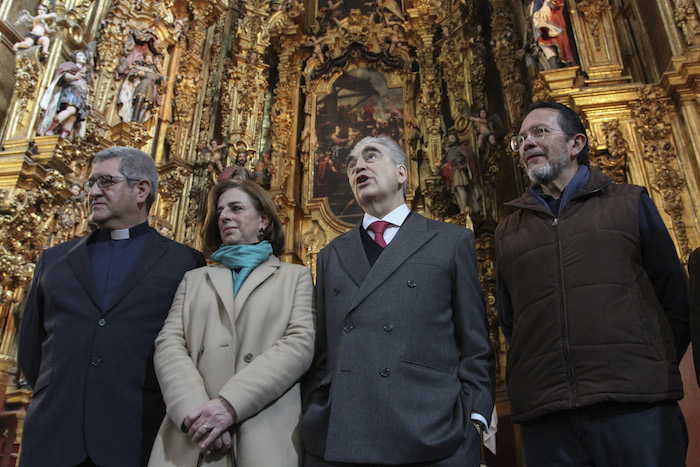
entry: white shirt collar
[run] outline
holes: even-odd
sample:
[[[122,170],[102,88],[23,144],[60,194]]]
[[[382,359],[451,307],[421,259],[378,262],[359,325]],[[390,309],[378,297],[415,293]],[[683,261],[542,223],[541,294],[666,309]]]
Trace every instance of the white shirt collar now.
[[[406,204],[404,203],[392,211],[381,219],[379,219],[367,213],[364,214],[362,225],[363,229],[367,230],[368,226],[374,222],[378,220],[383,220],[388,222],[397,228],[402,226],[402,225],[410,213],[410,210]]]

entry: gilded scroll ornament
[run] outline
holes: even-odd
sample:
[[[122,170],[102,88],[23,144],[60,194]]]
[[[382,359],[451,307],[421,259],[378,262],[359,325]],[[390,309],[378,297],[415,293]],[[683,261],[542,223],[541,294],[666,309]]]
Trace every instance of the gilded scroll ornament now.
[[[55,170],[48,170],[43,182],[35,188],[28,190],[18,188],[3,191],[0,197],[0,284],[7,289],[17,289],[23,287],[31,278],[37,251],[46,244],[48,235],[52,228],[52,221],[56,211],[60,208],[64,201],[61,195],[66,187],[64,178]]]
[[[626,177],[627,161],[629,150],[629,144],[624,138],[618,119],[602,123],[602,129],[606,139],[607,153],[592,155],[590,157],[592,164],[599,168],[607,175],[614,179],[616,183],[627,183]]]
[[[700,22],[698,19],[698,14],[691,0],[675,0],[674,19],[677,25],[681,30],[684,38],[688,46],[692,46],[698,44],[698,35],[700,35]]]
[[[37,65],[25,55],[19,55],[16,60],[15,77],[15,93],[18,104],[17,108],[20,120],[27,111],[30,100],[33,99],[39,77],[39,70]]]
[[[672,141],[672,133],[671,126],[667,121],[669,112],[668,105],[668,99],[661,87],[654,85],[644,85],[639,88],[638,95],[638,100],[629,104],[633,116],[636,120],[638,132],[642,140],[644,152],[643,159],[651,164],[655,172],[655,177],[651,184],[653,189],[660,193],[663,201],[663,209],[671,217],[674,233],[681,252],[681,257],[688,257],[692,251],[686,231],[686,226],[683,220],[684,209],[682,198],[682,191],[685,187],[685,182],[675,167],[678,159],[676,151]]]
[[[182,196],[188,179],[190,175],[189,171],[183,167],[178,167],[174,170],[170,171],[165,174],[161,174],[158,186],[158,192],[164,205],[163,213],[162,217],[167,218],[173,206]]]
[[[588,22],[591,34],[593,38],[596,49],[600,51],[602,47],[601,38],[601,22],[605,11],[611,9],[608,0],[584,0],[576,4],[576,8],[582,13],[584,19]]]

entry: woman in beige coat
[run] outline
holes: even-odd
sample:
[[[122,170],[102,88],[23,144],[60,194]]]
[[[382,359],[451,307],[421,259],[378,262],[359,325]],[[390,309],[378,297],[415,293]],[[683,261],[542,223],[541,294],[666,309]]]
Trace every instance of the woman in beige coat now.
[[[312,310],[312,282],[309,270],[302,266],[283,263],[275,256],[284,248],[284,233],[274,205],[265,191],[252,181],[234,182],[230,180],[217,184],[210,194],[208,212],[203,231],[205,249],[215,251],[211,258],[218,264],[190,271],[186,274],[177,292],[168,317],[156,341],[154,363],[168,412],[154,443],[149,466],[231,466],[233,457],[238,467],[298,467],[302,451],[297,429],[301,413],[300,391],[298,381],[308,368],[313,357],[314,329]]]

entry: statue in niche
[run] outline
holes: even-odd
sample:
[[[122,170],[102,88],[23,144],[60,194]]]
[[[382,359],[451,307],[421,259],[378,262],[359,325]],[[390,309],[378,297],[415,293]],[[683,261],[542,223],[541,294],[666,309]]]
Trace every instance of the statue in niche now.
[[[32,29],[26,33],[23,41],[16,43],[12,46],[14,53],[22,49],[27,49],[37,45],[41,46],[41,57],[44,59],[49,56],[49,52],[50,40],[47,34],[52,34],[56,30],[50,28],[47,21],[52,20],[57,23],[58,18],[56,14],[51,12],[48,6],[41,4],[36,7],[36,15],[32,17],[30,13],[26,10],[21,10],[18,20],[15,24],[26,23],[31,23]]]
[[[245,149],[239,149],[235,160],[234,165],[226,167],[219,176],[218,180],[219,182],[230,179],[236,181],[240,181],[245,179],[254,180],[254,176],[248,169],[246,166],[248,159],[247,153]]]
[[[565,4],[564,0],[532,0],[528,7],[528,16],[532,31],[533,40],[542,52],[547,62],[550,69],[574,66],[574,58],[568,34],[564,11]]]
[[[161,76],[158,59],[163,56],[157,38],[156,32],[150,28],[141,31],[132,29],[124,44],[124,52],[115,71],[117,79],[123,79],[118,98],[118,103],[120,107],[119,114],[123,121],[142,123],[150,117],[152,109],[160,105],[160,96],[159,87],[164,81],[165,77]]]
[[[40,108],[45,112],[36,131],[40,135],[50,135],[59,134],[63,139],[72,136],[85,137],[85,127],[84,123],[89,113],[89,83],[91,79],[93,64],[92,57],[84,51],[78,50],[72,53],[70,61],[58,66],[54,78],[46,90],[40,102]]]
[[[325,61],[322,39],[317,37],[316,35],[311,35],[309,42],[306,43],[307,46],[313,47],[312,59],[317,58],[320,64],[323,65]]]
[[[212,179],[216,182],[217,177],[224,171],[224,162],[222,154],[222,150],[226,148],[228,144],[226,140],[220,143],[215,139],[212,139],[209,146],[204,148],[202,152],[208,155],[207,169],[208,173],[212,175]]]
[[[397,48],[407,51],[410,49],[401,43],[399,35],[400,30],[401,22],[395,21],[389,21],[387,18],[386,23],[387,27],[384,29],[387,35],[387,39],[389,43],[388,55],[393,55]]]
[[[152,54],[145,54],[142,59],[134,62],[125,72],[125,80],[121,87],[118,101],[121,106],[119,114],[123,121],[142,123],[150,117],[152,109],[160,105],[161,99],[159,88],[164,78],[160,72]]]
[[[450,191],[453,201],[463,213],[468,207],[473,215],[481,212],[481,196],[482,192],[479,182],[479,165],[469,144],[460,144],[458,136],[455,132],[449,132],[446,137],[444,155],[443,159],[434,162],[440,170],[441,175],[446,186]]]
[[[263,152],[261,158],[256,161],[254,169],[254,181],[267,190],[271,189],[271,180],[274,173],[274,168],[271,161],[271,156],[269,152]]]
[[[71,195],[65,202],[58,215],[58,222],[60,227],[65,230],[72,229],[80,223],[85,214],[84,204],[86,193],[82,188],[82,185],[78,183],[72,183],[69,188]]]
[[[338,0],[336,3],[332,0],[327,0],[326,4],[318,10],[319,16],[316,18],[320,26],[321,31],[326,31],[334,25],[340,27],[340,21],[344,16],[342,8],[343,6],[343,0]]]
[[[493,122],[496,121],[500,122],[500,116],[494,113],[491,117],[487,117],[487,112],[485,109],[481,109],[478,116],[469,116],[468,119],[472,121],[477,125],[475,130],[477,138],[477,145],[480,150],[484,150],[486,142],[487,143],[494,147],[498,147],[493,126]]]

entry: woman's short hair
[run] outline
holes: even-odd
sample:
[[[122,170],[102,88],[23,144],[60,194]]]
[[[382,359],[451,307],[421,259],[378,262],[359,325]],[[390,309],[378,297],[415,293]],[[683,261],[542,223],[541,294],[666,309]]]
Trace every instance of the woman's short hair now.
[[[261,214],[267,214],[269,223],[262,233],[262,240],[267,240],[271,243],[274,255],[278,256],[284,251],[285,241],[284,229],[277,213],[277,209],[269,195],[261,186],[249,180],[234,181],[229,179],[218,183],[212,189],[208,198],[207,213],[202,230],[203,247],[205,255],[209,256],[219,248],[222,243],[218,223],[217,207],[220,196],[225,192],[234,188],[240,189],[250,197],[253,207]]]

